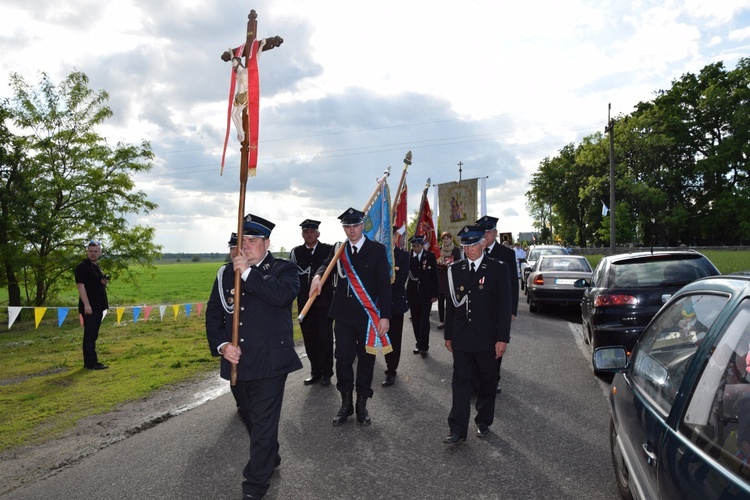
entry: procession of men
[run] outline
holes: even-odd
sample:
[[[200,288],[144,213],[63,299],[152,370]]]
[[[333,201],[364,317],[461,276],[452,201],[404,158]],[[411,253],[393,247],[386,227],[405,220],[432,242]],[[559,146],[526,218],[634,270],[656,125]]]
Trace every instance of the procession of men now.
[[[334,381],[342,403],[332,419],[333,426],[345,425],[352,416],[362,428],[374,424],[366,405],[373,396],[374,362],[379,351],[391,359],[382,388],[395,383],[394,347],[389,336],[392,315],[399,314],[397,354],[401,343],[401,311],[393,312],[393,295],[405,296],[416,341],[414,353],[426,357],[430,347],[430,316],[437,297],[437,262],[434,254],[426,249],[423,234],[410,237],[411,251],[395,264],[390,248],[364,235],[365,212],[349,207],[339,217],[345,240],[332,245],[320,242],[320,221],[305,218],[300,224],[303,243],[290,252],[289,259],[275,258],[270,251],[270,236],[275,224],[257,215],[246,214],[239,239],[243,247],[232,253],[232,263],[219,271],[207,308],[206,325],[211,353],[222,358],[221,375],[241,387],[235,391],[241,415],[250,436],[250,459],[244,469],[243,498],[261,499],[269,488],[271,476],[282,461],[278,433],[286,374],[302,368],[292,348],[291,303],[296,300],[310,372],[303,385],[328,387]],[[458,233],[463,258],[448,267],[448,296],[443,334],[445,347],[452,355],[452,407],[448,416],[448,432],[442,443],[452,446],[465,442],[468,434],[472,394],[476,393],[476,436],[486,438],[493,423],[500,363],[510,340],[510,326],[517,310],[518,292],[514,260],[506,263],[493,255],[496,218],[484,217],[471,226],[464,226]],[[392,270],[400,275],[404,290],[393,290]],[[239,331],[234,332],[233,314],[240,310]],[[240,275],[241,289],[235,287],[235,268]]]

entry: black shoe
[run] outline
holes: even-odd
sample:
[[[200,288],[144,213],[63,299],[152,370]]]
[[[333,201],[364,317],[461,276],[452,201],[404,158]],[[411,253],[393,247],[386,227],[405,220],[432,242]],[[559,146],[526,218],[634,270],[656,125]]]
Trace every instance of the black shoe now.
[[[338,412],[333,419],[333,425],[337,426],[345,423],[349,416],[351,416],[354,412],[352,392],[348,392],[346,393],[342,393],[342,404]]]
[[[243,497],[244,500],[259,500],[263,497],[255,495],[249,493],[245,493]]]
[[[357,420],[360,425],[367,426],[371,425],[371,420],[367,411],[366,406],[367,397],[359,395],[358,394],[355,406]]]
[[[478,437],[486,437],[490,432],[489,426],[488,426],[484,424],[478,424],[476,433]]]
[[[384,387],[386,387],[394,385],[395,381],[395,375],[388,375],[387,373],[385,380],[380,384]]]
[[[320,385],[326,387],[324,386],[329,386],[331,383],[331,377],[327,376],[322,376],[320,379]]]
[[[109,367],[106,365],[104,365],[100,363],[98,363],[92,366],[86,368],[88,369],[93,370],[101,370],[106,369]]]
[[[423,349],[420,353],[420,354],[422,358],[426,358],[428,355],[428,351],[424,350]]]
[[[451,445],[456,445],[460,443],[465,442],[465,438],[461,438],[458,434],[454,433],[451,433],[443,439],[443,443]]]
[[[438,330],[440,330],[444,329],[445,324],[444,322],[440,322],[437,327]]]
[[[501,387],[499,381],[496,387],[496,393],[499,394],[501,393]]]
[[[311,377],[304,380],[303,383],[306,386],[317,384],[321,379],[321,377]]]
[[[416,354],[421,354],[422,351],[420,349],[416,348],[414,349],[413,350],[413,354],[418,355]]]

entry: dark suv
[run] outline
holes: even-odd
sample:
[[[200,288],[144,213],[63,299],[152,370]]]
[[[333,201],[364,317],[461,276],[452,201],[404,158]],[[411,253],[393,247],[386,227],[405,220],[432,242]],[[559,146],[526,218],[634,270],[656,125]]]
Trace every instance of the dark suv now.
[[[585,288],[581,304],[583,335],[584,341],[595,348],[613,345],[622,345],[630,352],[644,328],[669,298],[683,286],[699,278],[721,274],[708,258],[696,251],[658,251],[604,256],[594,271],[591,280],[581,279],[574,286]]]

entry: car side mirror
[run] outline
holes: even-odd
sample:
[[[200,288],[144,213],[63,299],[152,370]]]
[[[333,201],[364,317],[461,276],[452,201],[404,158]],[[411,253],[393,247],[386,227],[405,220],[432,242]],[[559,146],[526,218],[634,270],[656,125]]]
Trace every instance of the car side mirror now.
[[[517,260],[521,263],[525,263],[528,261],[524,258],[521,258]]]
[[[576,280],[573,285],[576,288],[585,288],[590,286],[590,283],[588,279],[584,278],[579,278],[581,279]]]
[[[628,362],[627,352],[625,348],[621,346],[616,346],[612,347],[603,347],[596,349],[593,355],[593,363],[596,370],[601,371],[607,371],[614,372],[626,369]]]

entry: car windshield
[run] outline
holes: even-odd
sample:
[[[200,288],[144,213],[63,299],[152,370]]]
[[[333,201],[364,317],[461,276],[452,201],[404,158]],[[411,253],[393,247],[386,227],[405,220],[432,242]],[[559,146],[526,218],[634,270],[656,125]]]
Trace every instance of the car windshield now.
[[[563,271],[586,272],[591,272],[590,266],[585,259],[574,257],[564,258],[545,258],[540,261],[539,271]]]
[[[650,287],[678,286],[686,284],[710,274],[701,264],[699,259],[682,259],[676,260],[660,259],[658,260],[636,260],[619,263],[615,262],[610,269],[610,282],[616,287],[637,287],[641,288]]]

